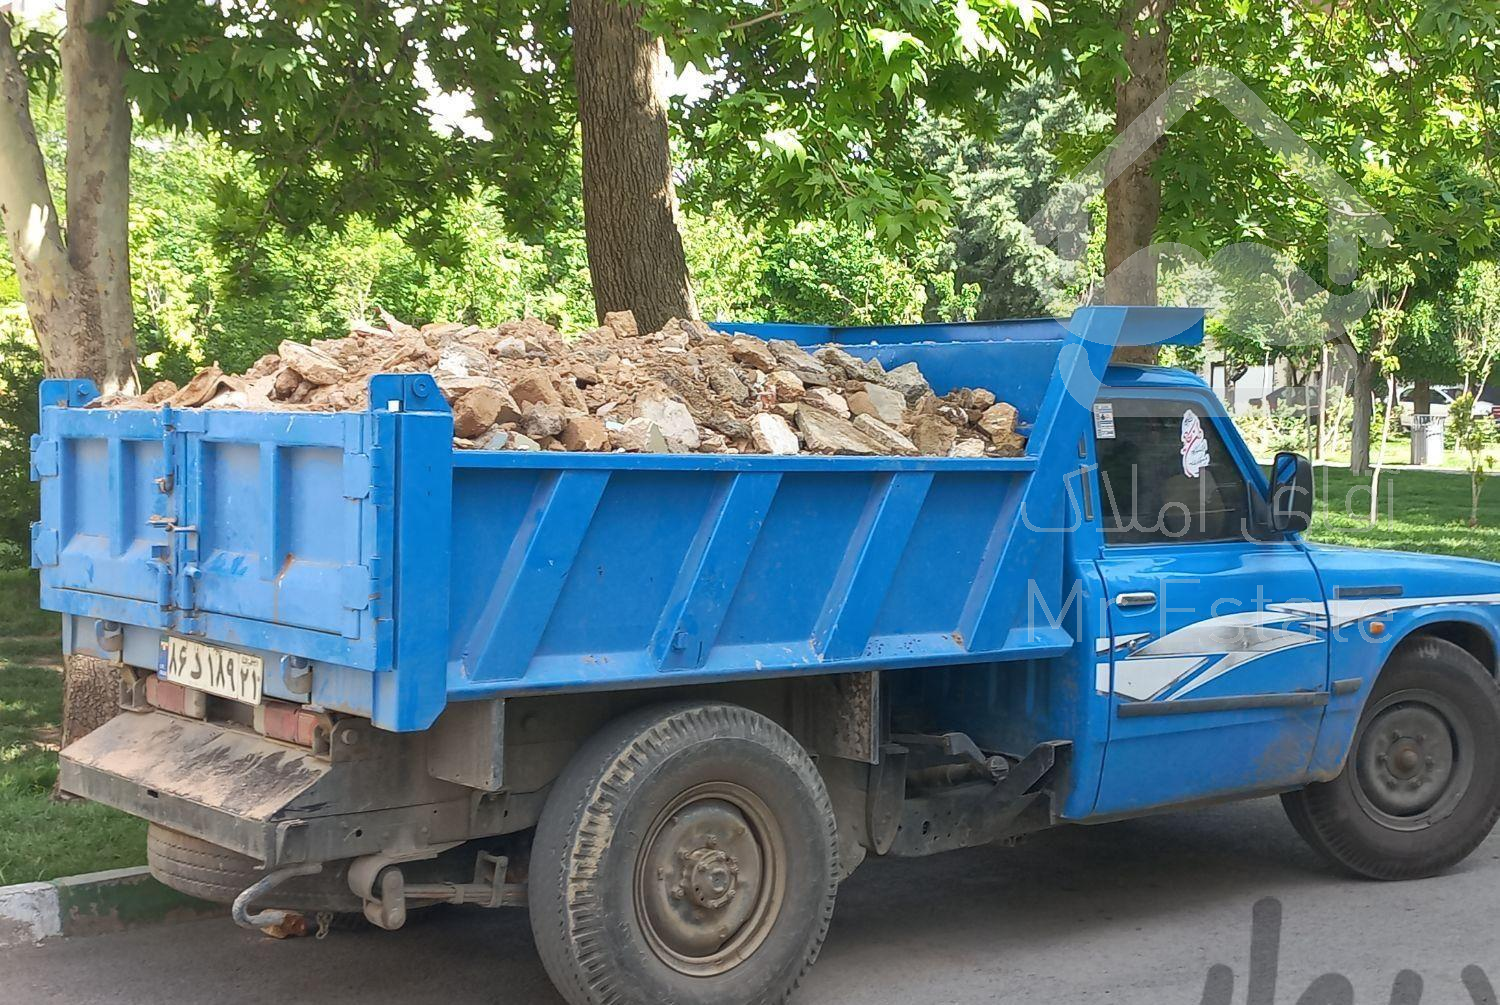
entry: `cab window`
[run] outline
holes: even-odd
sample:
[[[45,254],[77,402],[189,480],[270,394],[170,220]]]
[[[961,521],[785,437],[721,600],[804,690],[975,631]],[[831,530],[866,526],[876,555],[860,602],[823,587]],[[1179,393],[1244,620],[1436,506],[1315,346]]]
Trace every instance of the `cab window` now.
[[[1095,425],[1101,512],[1107,545],[1128,545],[1243,540],[1250,538],[1247,488],[1244,477],[1209,414],[1196,403],[1186,399],[1121,397],[1100,400]]]

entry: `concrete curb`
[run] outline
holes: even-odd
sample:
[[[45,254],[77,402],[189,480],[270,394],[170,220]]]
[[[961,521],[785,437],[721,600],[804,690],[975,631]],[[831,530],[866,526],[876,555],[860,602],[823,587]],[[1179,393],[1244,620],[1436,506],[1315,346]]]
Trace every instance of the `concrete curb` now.
[[[94,935],[157,924],[225,914],[226,907],[192,898],[168,888],[151,877],[148,868],[142,867],[100,872],[42,882],[0,887],[0,948],[22,945],[53,937]]]

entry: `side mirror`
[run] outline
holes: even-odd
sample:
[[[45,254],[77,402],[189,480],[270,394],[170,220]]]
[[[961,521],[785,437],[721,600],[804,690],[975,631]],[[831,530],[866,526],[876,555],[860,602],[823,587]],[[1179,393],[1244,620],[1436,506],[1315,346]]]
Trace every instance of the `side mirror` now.
[[[1270,514],[1272,527],[1279,532],[1302,533],[1311,523],[1314,492],[1314,481],[1311,463],[1305,456],[1291,452],[1277,453],[1273,466],[1270,490]]]

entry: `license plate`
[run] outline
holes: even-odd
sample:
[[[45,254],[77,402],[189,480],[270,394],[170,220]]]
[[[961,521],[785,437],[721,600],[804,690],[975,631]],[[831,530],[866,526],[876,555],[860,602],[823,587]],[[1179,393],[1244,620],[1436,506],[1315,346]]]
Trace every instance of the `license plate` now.
[[[264,663],[263,658],[180,638],[168,637],[162,640],[158,666],[158,676],[165,680],[220,696],[253,705],[261,703]]]

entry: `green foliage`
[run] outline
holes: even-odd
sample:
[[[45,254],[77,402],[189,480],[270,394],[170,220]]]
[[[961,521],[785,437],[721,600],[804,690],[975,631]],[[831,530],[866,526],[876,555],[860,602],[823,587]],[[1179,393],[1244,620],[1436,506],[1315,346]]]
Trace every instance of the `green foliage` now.
[[[765,264],[762,281],[767,298],[779,308],[779,317],[790,321],[847,324],[872,324],[920,321],[924,298],[923,288],[913,271],[898,259],[883,252],[869,236],[830,224],[801,224],[762,251]]]
[[[1500,354],[1500,265],[1492,261],[1472,262],[1461,270],[1454,285],[1451,309],[1453,345],[1465,383],[1484,383]]]
[[[460,255],[464,228],[452,226],[451,208],[482,192],[493,197],[512,232],[535,240],[568,217],[569,199],[559,197],[559,182],[576,173],[577,113],[567,4],[562,0],[498,4],[470,0],[403,6],[329,0],[312,8],[294,0],[206,5],[197,0],[148,0],[120,7],[111,29],[132,58],[129,90],[146,122],[218,135],[255,165],[263,185],[220,190],[227,239],[243,250],[257,248],[272,226],[300,233],[320,227],[337,232],[356,214],[404,235],[445,261]],[[1037,31],[1048,12],[1033,0],[950,0],[892,5],[869,0],[792,0],[769,9],[754,0],[652,0],[641,5],[643,27],[660,36],[679,70],[693,65],[707,81],[702,92],[673,106],[688,164],[683,187],[689,205],[702,212],[717,204],[778,221],[829,219],[891,244],[907,244],[946,221],[950,200],[946,185],[907,140],[919,108],[960,116],[981,131],[996,122],[995,106],[1015,69],[1009,46],[1016,35]],[[452,95],[472,110],[472,123],[433,124],[434,94]]]
[[[1467,390],[1452,401],[1448,417],[1457,448],[1464,454],[1471,483],[1471,508],[1469,522],[1471,527],[1478,525],[1480,500],[1483,484],[1494,463],[1489,448],[1497,442],[1495,420],[1488,414],[1474,415],[1474,407],[1477,395]]]
[[[925,118],[916,137],[924,154],[950,181],[957,206],[945,240],[929,254],[929,320],[961,317],[975,319],[1035,316],[1053,311],[1063,290],[1074,278],[1054,249],[1037,245],[1029,224],[1066,188],[1082,199],[1081,183],[1063,178],[1056,150],[1059,137],[1100,129],[1106,117],[1087,108],[1074,93],[1061,92],[1053,78],[1044,75],[1013,88],[1005,97],[999,127],[993,137],[975,137],[955,119]]]
[[[37,485],[29,479],[29,439],[37,430],[37,388],[42,375],[41,359],[23,312],[17,304],[0,304],[0,570],[25,566],[29,555],[29,524],[35,517],[38,507]]]
[[[57,774],[56,747],[62,708],[62,680],[57,615],[36,610],[37,579],[29,570],[0,572],[0,885],[47,880],[55,877],[142,864],[145,858],[145,822],[95,802],[59,802],[52,797]]]

